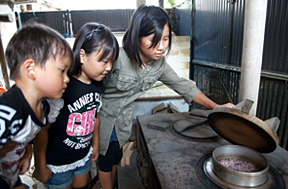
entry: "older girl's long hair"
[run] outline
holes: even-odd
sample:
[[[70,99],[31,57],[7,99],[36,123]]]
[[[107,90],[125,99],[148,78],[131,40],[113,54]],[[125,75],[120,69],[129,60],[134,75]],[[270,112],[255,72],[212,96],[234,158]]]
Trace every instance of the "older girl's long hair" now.
[[[142,37],[148,36],[152,34],[155,34],[150,48],[157,46],[161,39],[165,25],[168,24],[169,30],[169,43],[168,48],[166,52],[168,54],[171,49],[171,26],[169,17],[164,9],[160,8],[161,7],[141,5],[134,12],[132,16],[130,21],[129,26],[124,36],[123,41],[123,47],[132,63],[137,66],[141,67],[143,63],[141,57],[140,45]]]

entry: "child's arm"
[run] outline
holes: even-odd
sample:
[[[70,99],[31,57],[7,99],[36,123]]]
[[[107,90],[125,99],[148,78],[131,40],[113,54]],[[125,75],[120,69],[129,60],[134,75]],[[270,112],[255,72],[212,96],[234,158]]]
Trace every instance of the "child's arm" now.
[[[48,124],[48,125],[42,128],[41,129],[41,130],[36,136],[34,139],[34,146],[33,144],[34,150],[34,157],[35,169],[33,173],[33,177],[34,177],[45,184],[52,176],[52,174],[51,170],[47,167],[46,160],[46,152],[48,141],[48,131],[51,124]]]
[[[0,159],[6,156],[7,153],[11,151],[18,145],[19,145],[19,143],[14,141],[9,141],[7,142],[6,142],[0,150]]]
[[[24,185],[20,185],[22,186],[18,186],[11,189],[27,189]]]
[[[64,105],[64,100],[62,99],[47,99],[45,100],[49,103],[50,109],[50,111],[48,117],[49,124],[41,129],[41,130],[36,136],[34,139],[34,157],[35,169],[33,173],[33,177],[34,177],[40,181],[45,184],[52,176],[52,174],[51,170],[47,167],[46,160],[46,153],[48,141],[48,131],[51,125],[51,123],[55,122],[60,112]]]
[[[219,105],[210,99],[201,92],[196,95],[196,96],[193,100],[194,102],[207,108],[211,110],[217,107],[231,107],[235,106],[235,105],[231,103],[227,103],[223,105]]]
[[[19,172],[19,174],[23,174],[30,168],[30,164],[32,156],[32,145],[30,144],[28,144],[25,149],[25,153],[21,159],[20,158],[18,166]]]
[[[91,156],[91,160],[93,161],[97,160],[97,159],[99,155],[99,137],[100,121],[100,116],[98,112],[97,115],[97,119],[95,125],[94,131],[92,139],[92,143],[93,151]]]

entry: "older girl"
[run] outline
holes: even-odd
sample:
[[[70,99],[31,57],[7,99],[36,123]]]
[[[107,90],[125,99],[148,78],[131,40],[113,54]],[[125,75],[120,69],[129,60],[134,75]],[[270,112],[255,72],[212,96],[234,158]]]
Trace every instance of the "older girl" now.
[[[104,80],[106,90],[103,96],[103,106],[100,113],[101,122],[100,133],[99,177],[101,185],[103,189],[112,189],[117,168],[122,156],[122,148],[129,138],[131,134],[132,121],[134,106],[134,100],[151,88],[155,82],[159,80],[182,96],[189,105],[193,101],[210,109],[220,106],[205,96],[196,86],[193,81],[179,77],[166,62],[165,55],[169,53],[171,46],[171,25],[167,13],[159,7],[142,5],[133,13],[128,30],[126,32],[123,39],[123,48],[120,49],[119,59],[115,63],[111,71]],[[234,106],[229,103],[224,106]]]

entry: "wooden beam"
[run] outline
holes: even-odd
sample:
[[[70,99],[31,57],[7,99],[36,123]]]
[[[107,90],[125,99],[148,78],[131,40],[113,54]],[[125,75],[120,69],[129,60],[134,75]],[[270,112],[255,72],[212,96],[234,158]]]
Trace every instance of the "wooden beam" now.
[[[126,143],[123,147],[123,154],[120,164],[123,167],[125,167],[125,165],[130,165],[130,158],[133,152],[131,149],[132,145],[133,147],[134,142],[130,142]]]

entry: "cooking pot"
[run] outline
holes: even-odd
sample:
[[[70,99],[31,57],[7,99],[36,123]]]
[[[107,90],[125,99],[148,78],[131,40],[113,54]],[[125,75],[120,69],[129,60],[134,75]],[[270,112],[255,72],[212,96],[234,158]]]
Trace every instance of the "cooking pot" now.
[[[225,145],[217,148],[213,151],[212,156],[212,161],[211,168],[216,176],[225,181],[231,184],[239,186],[248,187],[253,187],[258,186],[263,184],[267,181],[268,177],[269,166],[267,161],[265,157],[258,152],[250,148],[238,145]],[[232,169],[228,168],[218,162],[222,159],[226,159],[227,158],[235,159],[248,162],[254,164],[256,168],[255,172],[246,172],[236,171]]]

